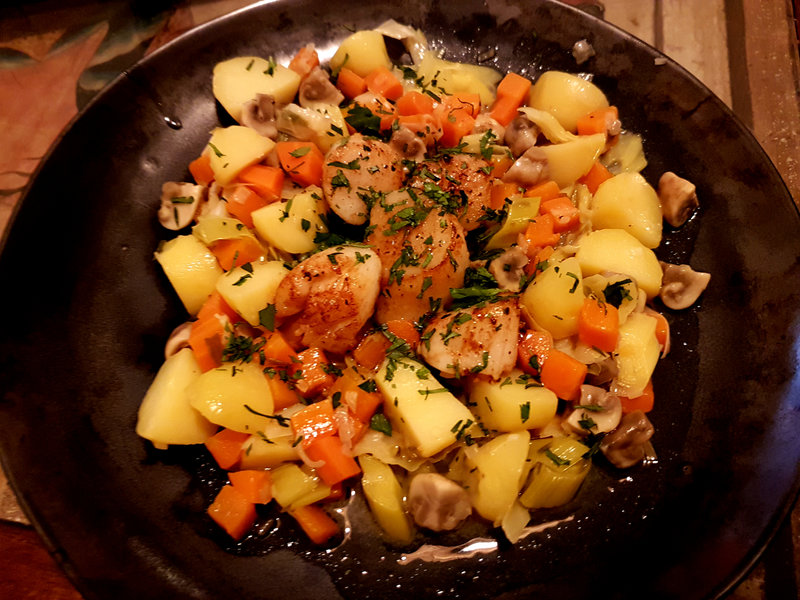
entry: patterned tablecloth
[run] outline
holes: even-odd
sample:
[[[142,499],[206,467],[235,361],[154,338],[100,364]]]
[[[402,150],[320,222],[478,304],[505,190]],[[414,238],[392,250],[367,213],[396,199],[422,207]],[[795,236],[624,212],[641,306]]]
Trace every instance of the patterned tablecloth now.
[[[48,0],[21,4],[15,8],[0,8],[0,130],[3,143],[0,155],[0,233],[5,228],[33,170],[64,127],[91,98],[125,68],[187,30],[220,15],[250,4],[247,0],[192,0],[160,3],[108,1],[86,2]],[[792,11],[797,9],[797,0],[592,0],[567,0],[627,30],[676,59],[712,89],[749,126],[781,172],[796,202],[800,202],[800,65],[797,52],[797,24]],[[796,509],[750,577],[733,592],[732,599],[796,598],[800,568],[800,509]],[[28,523],[0,471],[0,522]],[[0,596],[33,598],[56,597],[47,593],[30,595],[28,590],[1,587]],[[5,546],[0,528],[0,565]]]

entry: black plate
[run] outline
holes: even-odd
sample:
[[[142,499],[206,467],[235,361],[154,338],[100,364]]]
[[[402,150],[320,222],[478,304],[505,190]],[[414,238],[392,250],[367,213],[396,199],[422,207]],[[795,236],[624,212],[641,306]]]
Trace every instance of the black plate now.
[[[757,557],[785,515],[797,489],[800,440],[798,349],[800,222],[788,192],[754,138],[710,92],[674,63],[656,65],[657,52],[614,28],[563,5],[539,1],[514,6],[502,1],[449,3],[431,1],[338,4],[303,0],[264,4],[201,27],[137,65],[96,98],[46,158],[19,209],[0,260],[2,332],[0,336],[0,448],[5,469],[29,516],[81,591],[89,598],[233,597],[280,598],[511,597],[714,597],[724,593]],[[161,361],[163,339],[186,316],[151,257],[162,234],[154,219],[162,181],[187,177],[186,164],[199,153],[219,116],[211,94],[211,68],[218,60],[249,53],[285,60],[309,40],[325,51],[355,28],[373,27],[389,16],[424,29],[434,47],[447,49],[447,57],[471,61],[488,48],[496,48],[495,67],[535,75],[545,69],[588,70],[620,111],[625,126],[644,134],[651,183],[668,168],[697,183],[701,213],[679,232],[667,232],[659,256],[714,274],[698,309],[667,315],[673,327],[673,351],[657,368],[655,422],[659,462],[623,473],[597,468],[574,503],[536,516],[533,524],[562,521],[514,545],[451,561],[398,564],[400,552],[382,543],[358,496],[352,503],[349,540],[332,551],[315,551],[287,521],[275,532],[275,511],[260,516],[265,538],[231,546],[202,513],[219,479],[198,448],[157,453],[133,433],[138,405]],[[568,51],[582,37],[591,41],[598,55],[579,69]]]

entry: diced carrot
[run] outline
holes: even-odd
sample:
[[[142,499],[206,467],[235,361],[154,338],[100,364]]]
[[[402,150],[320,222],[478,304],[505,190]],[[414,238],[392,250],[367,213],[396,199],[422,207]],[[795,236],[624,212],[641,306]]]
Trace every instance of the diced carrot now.
[[[297,354],[280,331],[275,331],[270,333],[262,349],[266,362],[265,366],[274,366],[276,365],[287,366],[298,363],[300,359]]]
[[[669,338],[669,323],[664,315],[655,311],[648,311],[647,314],[655,318],[657,322],[655,334],[658,342],[662,347],[665,347]]]
[[[537,217],[529,222],[524,233],[524,236],[528,244],[528,250],[529,254],[539,248],[547,246],[553,246],[559,242],[560,235],[554,232],[555,220],[551,214],[545,214]]]
[[[276,201],[281,199],[284,182],[284,172],[281,168],[260,164],[256,164],[246,168],[239,173],[238,180],[249,185],[250,188],[268,203]]]
[[[577,133],[580,135],[591,135],[599,133],[607,134],[610,125],[618,120],[618,111],[616,106],[610,106],[609,107],[596,110],[578,119],[576,123]]]
[[[235,323],[240,320],[239,315],[228,304],[222,297],[216,289],[209,297],[203,305],[197,315],[197,321],[203,321],[214,315],[222,315],[227,316],[231,323]]]
[[[413,132],[422,139],[426,146],[431,146],[441,137],[442,133],[441,127],[436,119],[430,114],[419,113],[419,114],[402,116],[397,117],[397,123]]]
[[[227,211],[233,216],[241,221],[249,228],[253,228],[253,223],[251,213],[270,203],[265,200],[258,194],[247,186],[243,185],[236,185],[226,188],[225,198]]]
[[[272,396],[275,411],[279,411],[294,405],[301,401],[302,397],[300,396],[289,382],[282,380],[277,373],[267,373],[266,377]]]
[[[528,253],[529,258],[529,262],[525,265],[524,270],[526,275],[531,278],[535,278],[540,272],[546,268],[548,259],[552,256],[554,250],[553,246],[546,246],[542,248],[535,248]]]
[[[496,92],[497,97],[502,98],[511,98],[521,105],[526,98],[532,85],[530,80],[515,73],[509,71],[498,84]]]
[[[571,401],[580,397],[580,388],[588,371],[587,366],[574,358],[558,350],[551,348],[546,359],[541,367],[541,381],[543,385],[552,391],[560,398]]]
[[[552,337],[549,333],[533,330],[526,330],[520,337],[517,350],[518,355],[517,359],[517,363],[520,369],[531,375],[538,376],[541,370],[541,366],[546,360],[552,346]]]
[[[217,367],[222,363],[222,355],[227,335],[226,329],[230,324],[227,318],[213,314],[210,318],[203,320],[197,320],[193,322],[190,330],[189,345],[192,350],[200,368],[204,372],[208,371]]]
[[[244,470],[240,471],[232,471],[227,474],[233,487],[239,491],[248,501],[254,504],[268,504],[272,499],[272,483],[271,472],[264,470]]]
[[[256,261],[265,255],[265,251],[256,239],[251,237],[243,237],[245,238],[219,240],[212,245],[210,249],[217,259],[222,269],[228,271],[234,267],[243,265],[249,262]]]
[[[364,79],[368,90],[384,97],[391,101],[395,101],[403,95],[404,90],[401,82],[387,67],[381,66],[366,75]]]
[[[304,407],[290,417],[290,422],[295,438],[302,437],[301,444],[305,448],[317,438],[335,434],[337,429],[332,402],[329,398],[311,404]]]
[[[321,501],[326,502],[336,501],[344,498],[344,486],[340,483],[338,483],[330,486],[331,490],[330,494]]]
[[[440,119],[440,123],[442,130],[442,135],[439,141],[440,145],[444,147],[456,147],[460,142],[462,137],[472,132],[474,125],[475,119],[465,111],[462,110],[454,111],[449,112],[444,118]]]
[[[314,347],[305,350],[297,354],[298,362],[293,363],[290,368],[290,376],[296,388],[304,398],[310,398],[328,389],[334,383],[334,378],[330,372],[330,363],[322,350]]]
[[[619,335],[619,321],[618,310],[612,305],[605,302],[601,302],[592,297],[586,297],[579,312],[578,323],[578,336],[581,341],[590,347],[594,347],[604,352],[612,352],[616,347]]]
[[[377,369],[383,361],[390,343],[382,333],[373,333],[363,338],[356,347],[353,352],[353,356],[356,362],[364,368],[371,371]]]
[[[312,504],[289,510],[289,514],[295,519],[312,542],[319,545],[326,543],[332,537],[339,533],[339,528],[335,521],[320,507]]]
[[[505,97],[501,97],[496,100],[491,109],[490,116],[503,126],[507,126],[517,115],[520,104],[514,101],[513,99]]]
[[[503,208],[505,200],[520,195],[520,187],[515,183],[507,183],[496,180],[491,189],[489,206],[495,210],[499,210]]]
[[[580,212],[568,197],[563,195],[543,201],[540,206],[540,212],[543,214],[548,214],[552,216],[554,220],[553,229],[555,233],[561,233],[575,229],[580,225]]]
[[[654,392],[652,380],[649,380],[641,395],[634,398],[620,397],[622,412],[626,414],[640,409],[643,412],[650,412],[654,406]]]
[[[233,468],[239,461],[241,454],[243,444],[249,439],[250,434],[235,431],[228,429],[222,429],[205,441],[205,445],[219,466],[226,470]]]
[[[465,112],[470,116],[474,118],[480,114],[481,108],[481,104],[480,95],[476,93],[459,92],[444,98],[444,102],[449,108],[451,113],[454,111],[461,111]]]
[[[432,115],[434,111],[434,101],[432,97],[417,91],[408,91],[396,100],[396,110],[399,115],[407,116],[419,114],[428,114]]]
[[[420,335],[413,323],[406,319],[394,319],[386,322],[386,326],[387,332],[403,340],[408,343],[412,350],[416,350],[420,341]]]
[[[312,461],[323,461],[323,464],[315,468],[316,472],[327,485],[332,485],[343,481],[360,473],[361,469],[353,457],[344,452],[341,439],[336,435],[314,438],[305,449],[308,458]]]
[[[252,526],[256,518],[255,505],[251,502],[238,490],[231,485],[224,485],[207,511],[208,515],[234,539],[238,540],[242,538]]]
[[[515,73],[507,73],[497,86],[497,98],[490,112],[491,116],[503,126],[507,126],[515,117],[518,109],[523,103],[527,96],[531,86],[531,81]]]
[[[336,86],[342,93],[345,97],[351,100],[365,92],[367,90],[365,79],[346,67],[342,67],[339,71],[337,77]]]
[[[344,405],[361,421],[367,423],[375,412],[377,408],[382,402],[382,398],[380,394],[375,392],[369,392],[360,387],[357,379],[352,375],[350,371],[345,371],[336,381],[328,391],[329,396],[333,399],[337,398],[340,403]]]
[[[288,68],[297,73],[303,78],[304,78],[316,67],[320,64],[318,55],[312,43],[301,48],[289,63]]]
[[[492,168],[491,175],[498,178],[502,178],[511,166],[513,165],[514,161],[508,154],[504,153],[500,154],[493,154],[490,159],[489,162]]]
[[[593,164],[589,171],[584,175],[578,179],[578,182],[585,184],[591,193],[594,194],[602,183],[612,177],[612,175],[604,165],[598,160],[593,163]]]
[[[293,181],[305,187],[313,185],[321,186],[324,156],[318,147],[312,142],[302,142],[288,141],[276,143],[276,151],[282,167]]]
[[[189,170],[197,184],[209,186],[208,185],[216,178],[211,167],[210,156],[209,152],[204,152],[203,154],[189,164]]]
[[[539,197],[542,202],[556,198],[562,195],[561,191],[555,181],[550,180],[536,185],[525,191],[524,197]]]

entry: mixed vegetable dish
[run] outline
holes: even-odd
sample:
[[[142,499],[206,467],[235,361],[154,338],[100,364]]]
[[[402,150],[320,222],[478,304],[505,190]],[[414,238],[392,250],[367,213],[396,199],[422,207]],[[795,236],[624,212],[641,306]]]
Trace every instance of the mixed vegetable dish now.
[[[595,462],[607,469],[627,469],[655,457],[648,413],[654,406],[653,371],[671,343],[665,311],[694,305],[710,276],[656,259],[664,223],[680,228],[699,206],[694,185],[672,172],[664,173],[655,188],[639,172],[647,165],[640,136],[624,129],[624,118],[589,77],[550,70],[535,78],[447,60],[429,49],[422,33],[392,21],[348,36],[324,65],[313,46],[302,47],[286,67],[270,57],[240,56],[218,63],[213,70],[213,95],[236,124],[217,127],[189,169],[193,181],[164,183],[158,219],[173,234],[154,255],[190,316],[167,340],[164,362],[142,402],[135,431],[154,445],[203,444],[227,477],[207,514],[235,540],[251,535],[260,511],[285,511],[315,544],[337,544],[341,526],[330,506],[362,492],[387,542],[405,546],[420,532],[455,530],[468,519],[484,519],[514,542],[523,537],[532,511],[571,502]],[[394,64],[387,53],[386,38],[402,41],[407,52]]]

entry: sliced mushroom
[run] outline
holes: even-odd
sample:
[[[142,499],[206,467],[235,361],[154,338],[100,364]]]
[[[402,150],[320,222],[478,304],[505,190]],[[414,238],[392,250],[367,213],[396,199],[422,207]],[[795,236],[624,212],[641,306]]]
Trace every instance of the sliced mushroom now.
[[[262,136],[272,139],[276,139],[278,134],[276,122],[277,109],[274,96],[266,94],[257,94],[255,98],[245,103],[242,108],[241,119],[242,125],[253,129]]]
[[[521,281],[524,274],[524,268],[529,262],[528,258],[524,251],[518,246],[512,246],[505,251],[490,263],[488,268],[490,272],[494,277],[501,288],[506,289],[512,292],[518,292],[521,288]]]
[[[687,308],[695,303],[710,281],[710,273],[696,272],[688,265],[674,265],[660,261],[663,273],[662,285],[659,296],[665,305],[672,309],[678,310]]]
[[[174,231],[179,230],[189,225],[194,218],[205,192],[205,186],[182,182],[167,182],[162,185],[161,204],[158,213],[159,222],[166,228]]]
[[[574,43],[572,50],[572,54],[577,64],[579,65],[585,62],[590,58],[596,54],[593,47],[586,39],[582,39]]]
[[[481,113],[476,117],[473,129],[473,133],[484,133],[491,130],[497,140],[503,140],[505,136],[506,128],[493,118],[487,113]]]
[[[583,384],[581,388],[581,395],[580,400],[565,422],[572,430],[581,435],[586,435],[590,433],[604,433],[614,430],[619,424],[622,417],[622,411],[620,399],[615,395],[602,388]]]
[[[538,126],[524,114],[518,114],[509,124],[505,131],[504,140],[514,156],[518,157],[522,155],[530,148],[535,145],[540,131]]]
[[[399,152],[403,158],[419,162],[425,158],[426,151],[426,147],[425,143],[421,137],[407,127],[401,126],[392,135],[389,145]]]
[[[174,329],[170,335],[165,345],[165,352],[164,350],[165,359],[168,359],[182,349],[189,346],[189,340],[192,324],[192,322],[185,322]]]
[[[422,473],[417,475],[411,480],[408,496],[408,507],[416,523],[420,526],[436,531],[453,530],[471,514],[472,508],[466,490],[457,483],[438,473]]]
[[[664,219],[673,227],[679,227],[684,224],[699,205],[695,185],[672,172],[668,171],[661,176],[658,186],[658,194]]]
[[[536,184],[546,179],[549,171],[547,157],[540,148],[533,146],[515,161],[503,177],[503,181],[515,183],[528,187]]]
[[[320,103],[327,104],[331,104],[337,106],[344,100],[344,96],[331,82],[328,73],[324,70],[317,66],[313,69],[310,72],[300,85],[298,95],[300,107],[308,108]]]
[[[204,217],[214,216],[219,217],[228,217],[232,216],[228,213],[226,201],[221,197],[222,187],[217,183],[213,181],[208,190],[207,200],[201,204],[198,213],[199,216]]]
[[[600,449],[610,462],[619,468],[627,468],[639,463],[646,457],[650,448],[649,441],[654,432],[653,426],[642,411],[634,411],[624,416],[619,426],[613,431],[605,436],[600,445]]]

